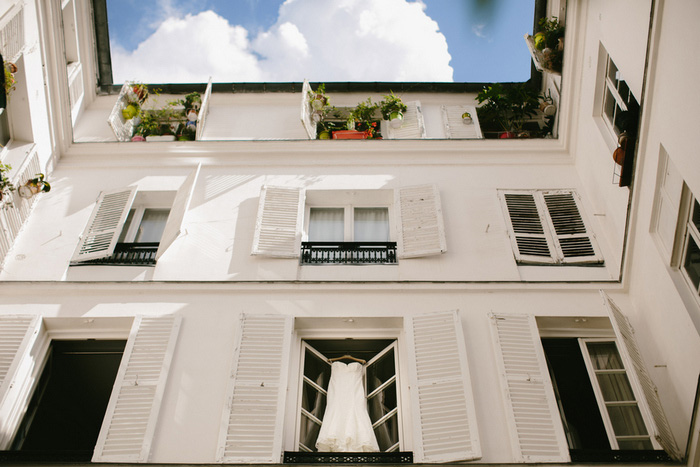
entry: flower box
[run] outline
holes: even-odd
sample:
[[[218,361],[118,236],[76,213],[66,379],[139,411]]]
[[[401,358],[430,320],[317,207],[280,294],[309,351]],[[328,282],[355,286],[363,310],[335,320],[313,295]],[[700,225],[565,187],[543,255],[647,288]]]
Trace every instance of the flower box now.
[[[339,130],[333,132],[333,139],[367,139],[367,133],[363,131],[351,130]]]

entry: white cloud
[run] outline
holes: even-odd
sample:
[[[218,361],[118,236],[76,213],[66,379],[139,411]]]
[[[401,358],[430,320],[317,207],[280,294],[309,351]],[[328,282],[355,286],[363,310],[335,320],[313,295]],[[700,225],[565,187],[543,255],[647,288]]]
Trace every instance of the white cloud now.
[[[212,75],[214,82],[261,81],[300,81],[305,78],[314,81],[452,81],[453,71],[449,65],[450,57],[445,37],[439,32],[437,23],[425,15],[423,3],[404,0],[385,0],[374,2],[363,0],[287,0],[280,8],[277,22],[269,29],[250,39],[246,28],[234,25],[211,11],[164,20],[152,35],[130,53],[116,47],[112,52],[115,83],[133,79],[145,82],[202,82]]]
[[[477,37],[481,38],[485,38],[487,36],[484,34],[484,30],[486,26],[485,24],[477,24],[472,26],[472,31]]]

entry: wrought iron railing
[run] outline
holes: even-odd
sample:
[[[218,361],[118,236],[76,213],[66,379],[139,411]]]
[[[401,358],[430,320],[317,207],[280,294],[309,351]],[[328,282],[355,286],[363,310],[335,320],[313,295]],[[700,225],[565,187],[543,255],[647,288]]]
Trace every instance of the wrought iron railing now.
[[[93,265],[97,264],[120,265],[152,265],[156,264],[156,255],[159,245],[158,241],[153,243],[118,243],[112,255],[107,257],[84,261],[78,264]]]
[[[396,242],[302,242],[301,249],[301,264],[313,265],[328,264],[397,264]]]

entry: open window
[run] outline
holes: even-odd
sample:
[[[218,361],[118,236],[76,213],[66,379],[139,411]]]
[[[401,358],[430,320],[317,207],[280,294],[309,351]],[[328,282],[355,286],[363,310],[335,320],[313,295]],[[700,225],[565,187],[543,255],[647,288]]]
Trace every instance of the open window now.
[[[439,192],[435,185],[422,185],[391,190],[307,190],[299,188],[264,186],[261,193],[252,254],[276,257],[301,258],[302,264],[391,264],[396,262],[396,258],[408,258],[437,255],[447,251]]]
[[[98,199],[72,260],[71,265],[105,264],[116,265],[154,265],[179,235],[182,222],[187,211],[199,171],[199,165],[185,180],[177,192],[138,192],[137,187],[129,187],[101,193]]]
[[[667,455],[677,460],[681,457],[670,430],[651,380],[646,372],[629,324],[614,303],[605,295],[610,319],[542,318],[551,322],[571,322],[571,330],[560,324],[553,330],[538,329],[538,321],[531,315],[492,315],[492,320],[499,366],[504,390],[509,395],[505,400],[511,435],[514,441],[516,460],[529,462],[610,461],[614,459],[643,460],[663,460]],[[584,328],[588,320],[599,325],[598,329]]]
[[[499,192],[516,261],[520,264],[574,265],[589,264],[602,264],[603,260],[598,248],[593,234],[583,216],[580,199],[574,191],[568,190],[549,191],[539,190],[500,190]]]

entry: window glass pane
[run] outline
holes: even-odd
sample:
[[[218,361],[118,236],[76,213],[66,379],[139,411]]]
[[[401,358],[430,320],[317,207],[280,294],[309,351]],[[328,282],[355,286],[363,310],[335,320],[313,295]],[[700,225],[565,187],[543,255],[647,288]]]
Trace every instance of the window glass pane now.
[[[354,242],[368,241],[385,242],[389,242],[389,229],[388,208],[354,208]]]
[[[654,448],[649,438],[642,440],[618,440],[618,446],[620,450],[653,450]]]
[[[608,66],[607,75],[608,79],[612,82],[612,84],[616,89],[617,87],[619,75],[618,70],[616,66],[613,61],[609,58],[608,59]]]
[[[131,208],[128,215],[121,232],[117,243],[121,243],[125,242],[125,238],[132,222],[135,210]]]
[[[608,411],[615,435],[617,436],[646,435],[648,434],[642,417],[638,407],[635,405],[633,406],[609,406]]]
[[[624,80],[620,80],[618,84],[618,91],[620,95],[622,100],[625,104],[629,103],[630,99],[630,90],[628,86]]]
[[[136,243],[143,243],[160,242],[170,210],[168,209],[146,209],[134,241]]]
[[[594,367],[596,370],[617,369],[624,369],[618,352],[614,342],[587,342],[586,344]]]
[[[374,428],[375,435],[379,446],[380,451],[384,452],[388,450],[399,441],[398,430],[398,415],[394,414],[383,422]]]
[[[303,410],[300,419],[300,428],[299,443],[304,445],[308,449],[315,451],[315,446],[320,428],[320,426],[312,417],[317,419],[322,421],[325,412],[326,404],[326,397],[323,392],[319,390],[314,384],[321,388],[327,390],[330,377],[331,368],[329,364],[307,348],[305,352],[303,376],[313,383],[313,385],[306,380],[303,382],[301,407],[312,416],[311,417],[306,415]]]
[[[604,116],[606,116],[612,126],[616,104],[615,100],[610,90],[606,88],[606,92],[604,97],[603,110]]]
[[[309,230],[308,235],[309,241],[316,241],[339,242],[344,241],[344,208],[310,208]]]
[[[683,267],[687,274],[690,280],[697,290],[700,285],[700,249],[694,239],[691,235],[687,235],[688,243],[683,264]]]
[[[627,375],[624,373],[605,374],[605,373],[597,375],[598,380],[603,397],[605,401],[635,401],[636,399],[629,382]]]
[[[697,200],[696,198],[693,203],[693,211],[691,216],[691,220],[694,226],[700,231],[700,205]]]

